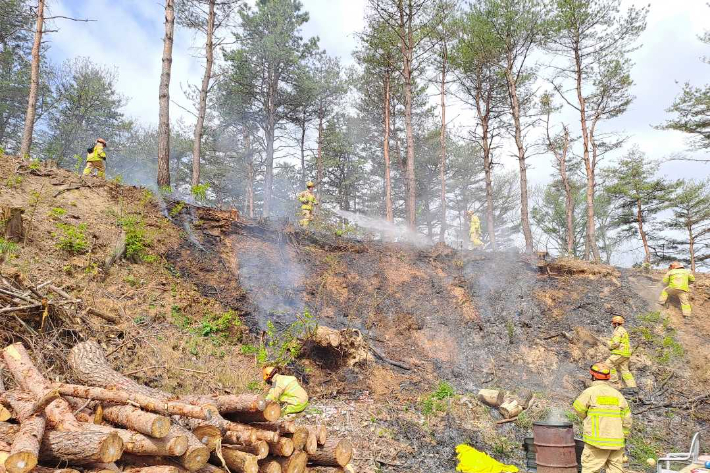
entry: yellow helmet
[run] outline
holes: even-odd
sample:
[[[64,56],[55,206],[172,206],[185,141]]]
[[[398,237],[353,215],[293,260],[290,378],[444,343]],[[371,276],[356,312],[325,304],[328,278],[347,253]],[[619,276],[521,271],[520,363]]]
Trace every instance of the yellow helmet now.
[[[262,370],[263,379],[264,381],[268,381],[273,378],[273,376],[277,373],[278,369],[276,367],[270,366],[265,366]]]
[[[619,315],[615,316],[611,319],[612,324],[623,324],[625,323],[625,319],[621,316],[617,316]]]
[[[603,363],[596,363],[590,366],[590,372],[593,378],[599,380],[609,380],[611,371],[607,365]]]
[[[315,183],[312,181],[308,181],[306,185],[307,188],[311,188],[315,187]]]

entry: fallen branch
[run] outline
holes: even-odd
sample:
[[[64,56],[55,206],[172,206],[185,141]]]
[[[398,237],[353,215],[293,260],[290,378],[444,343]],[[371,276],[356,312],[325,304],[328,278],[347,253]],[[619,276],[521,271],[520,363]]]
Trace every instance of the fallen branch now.
[[[391,365],[407,371],[412,370],[412,367],[407,364],[393,360],[387,357],[381,352],[370,345],[370,349],[376,357],[382,361]]]

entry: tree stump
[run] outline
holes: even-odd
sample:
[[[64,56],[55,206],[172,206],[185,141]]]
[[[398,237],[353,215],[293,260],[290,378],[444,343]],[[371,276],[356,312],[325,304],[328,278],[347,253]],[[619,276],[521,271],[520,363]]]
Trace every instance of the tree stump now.
[[[13,207],[0,207],[0,219],[4,224],[4,238],[12,242],[19,242],[23,240],[25,234],[23,225],[22,216],[25,209]]]

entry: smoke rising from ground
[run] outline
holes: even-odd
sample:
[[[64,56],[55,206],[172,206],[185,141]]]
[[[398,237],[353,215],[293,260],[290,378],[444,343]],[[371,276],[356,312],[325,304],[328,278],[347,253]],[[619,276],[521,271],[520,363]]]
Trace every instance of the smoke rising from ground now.
[[[339,216],[364,229],[371,231],[381,240],[391,242],[398,242],[410,244],[421,247],[431,245],[431,241],[423,235],[410,229],[406,225],[388,222],[386,219],[368,216],[335,208],[334,212]]]

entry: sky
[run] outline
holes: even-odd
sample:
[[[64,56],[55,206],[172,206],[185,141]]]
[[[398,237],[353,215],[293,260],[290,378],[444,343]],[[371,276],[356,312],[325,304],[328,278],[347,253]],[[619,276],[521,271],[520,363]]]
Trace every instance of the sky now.
[[[633,53],[632,79],[636,82],[632,92],[637,98],[623,116],[605,124],[603,129],[621,131],[629,135],[629,145],[638,145],[652,159],[662,159],[686,149],[683,133],[657,130],[652,127],[662,123],[668,116],[665,110],[671,103],[685,80],[699,86],[710,81],[710,66],[699,59],[705,55],[710,56],[710,48],[699,41],[698,37],[709,25],[710,9],[704,0],[647,0],[650,6],[647,29],[640,38],[641,47]],[[96,21],[85,23],[57,20],[58,31],[48,38],[50,59],[58,63],[76,56],[88,56],[94,61],[116,69],[118,76],[117,90],[128,99],[125,111],[126,115],[146,124],[156,124],[158,116],[158,88],[161,64],[164,10],[160,0],[49,0],[51,14],[88,18]],[[344,65],[353,64],[352,53],[357,43],[356,35],[364,26],[365,0],[302,0],[310,19],[303,31],[305,37],[319,36],[321,47],[332,55],[339,56]],[[175,34],[171,89],[171,98],[176,104],[189,109],[190,105],[183,92],[188,86],[200,84],[203,68],[199,57],[204,40],[191,31],[177,27]],[[710,173],[710,164],[671,161],[662,165],[660,173],[673,178],[706,178]],[[549,180],[552,169],[548,156],[530,158],[530,183],[543,183]],[[473,126],[473,114],[457,105],[453,98],[447,117],[455,117],[451,122],[452,126],[463,128]],[[171,119],[181,118],[187,124],[194,122],[193,115],[178,106],[171,106]],[[572,130],[579,127],[578,118],[571,109],[556,118],[566,121]],[[503,156],[500,161],[510,169],[518,168],[514,157]],[[624,6],[646,4],[624,0]]]

